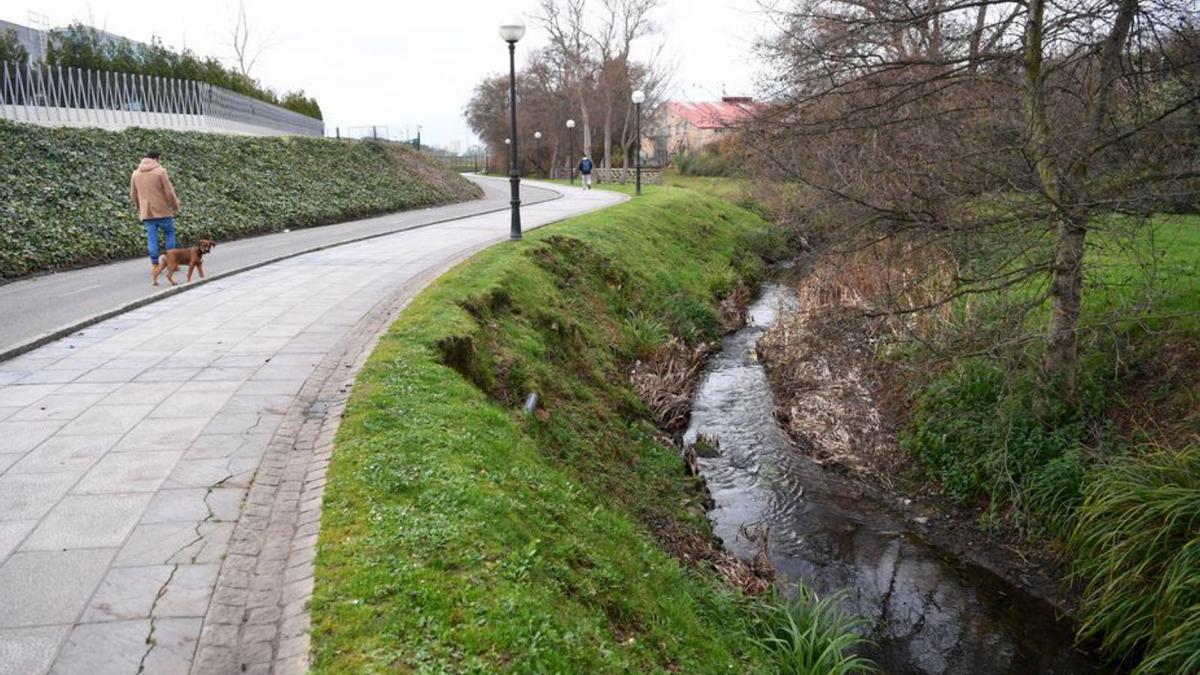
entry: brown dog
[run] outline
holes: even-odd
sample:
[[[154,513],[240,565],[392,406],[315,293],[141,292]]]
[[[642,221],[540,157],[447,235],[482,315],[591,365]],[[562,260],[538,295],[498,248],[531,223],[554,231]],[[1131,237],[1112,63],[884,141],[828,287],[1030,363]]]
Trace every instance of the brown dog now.
[[[187,264],[187,283],[191,281],[193,270],[198,271],[200,278],[204,278],[204,274],[202,258],[215,247],[215,243],[206,239],[202,239],[190,248],[177,248],[168,250],[160,256],[159,262],[153,271],[153,285],[157,287],[160,273],[166,270],[166,277],[172,286],[177,285],[173,279],[173,275],[180,265]]]

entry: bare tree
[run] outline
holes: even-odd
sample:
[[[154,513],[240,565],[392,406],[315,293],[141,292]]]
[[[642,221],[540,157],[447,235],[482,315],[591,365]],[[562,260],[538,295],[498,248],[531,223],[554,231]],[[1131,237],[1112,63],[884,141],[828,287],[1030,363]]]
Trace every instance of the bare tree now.
[[[585,25],[587,0],[542,0],[539,21],[549,34],[554,55],[563,73],[565,87],[573,93],[580,115],[583,148],[588,149],[592,147],[591,117],[589,107],[589,96],[596,77],[595,60],[592,55]],[[579,149],[572,149],[573,154]]]
[[[780,31],[761,51],[775,65],[775,105],[746,136],[764,173],[803,184],[858,240],[903,239],[909,252],[984,250],[970,268],[902,281],[937,291],[914,304],[911,294],[896,291],[891,311],[914,312],[958,298],[1029,283],[1045,290],[1017,314],[1049,306],[1041,368],[1046,379],[1074,386],[1087,235],[1099,213],[1148,214],[1195,185],[1197,131],[1185,118],[1200,98],[1192,73],[1197,64],[1195,9],[1192,0],[949,0],[799,0],[772,12]]]
[[[268,41],[255,39],[252,43],[252,29],[248,17],[245,0],[239,0],[234,25],[231,31],[231,45],[238,70],[243,77],[251,78],[253,69],[261,55],[269,46]]]
[[[601,17],[589,37],[601,59],[598,92],[603,118],[603,140],[604,166],[611,169],[612,147],[614,136],[614,129],[618,116],[628,120],[632,110],[629,97],[633,90],[630,56],[635,42],[654,33],[657,29],[651,19],[652,13],[660,6],[660,0],[601,0],[602,9]]]
[[[572,93],[582,130],[582,141],[584,150],[592,153],[594,128],[598,123],[601,136],[601,164],[608,169],[612,166],[614,143],[619,143],[623,150],[628,151],[627,132],[633,113],[629,97],[636,86],[655,86],[666,82],[663,64],[635,62],[632,55],[635,44],[657,32],[651,17],[661,4],[659,0],[541,0],[539,22],[550,35],[551,50],[545,55],[561,68],[566,89]]]

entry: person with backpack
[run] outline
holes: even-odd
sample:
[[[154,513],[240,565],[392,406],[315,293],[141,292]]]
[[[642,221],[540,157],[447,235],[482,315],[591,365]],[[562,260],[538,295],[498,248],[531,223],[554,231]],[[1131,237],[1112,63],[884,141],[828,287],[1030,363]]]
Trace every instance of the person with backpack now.
[[[584,154],[578,166],[580,172],[582,177],[582,182],[585,189],[591,189],[592,185],[592,181],[591,176],[593,168],[593,164],[587,154]]]

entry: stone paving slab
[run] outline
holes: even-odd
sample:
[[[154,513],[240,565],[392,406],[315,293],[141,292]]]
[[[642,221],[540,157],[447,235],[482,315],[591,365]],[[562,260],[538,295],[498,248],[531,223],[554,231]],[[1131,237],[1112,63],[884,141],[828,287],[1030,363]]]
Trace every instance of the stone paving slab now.
[[[325,478],[333,440],[350,385],[378,337],[409,299],[450,265],[507,236],[508,214],[478,216],[304,255],[216,281],[113,318],[0,364],[0,607],[0,673],[300,673],[307,670],[313,565]],[[566,191],[569,196],[522,210],[527,229],[623,200],[616,193]]]

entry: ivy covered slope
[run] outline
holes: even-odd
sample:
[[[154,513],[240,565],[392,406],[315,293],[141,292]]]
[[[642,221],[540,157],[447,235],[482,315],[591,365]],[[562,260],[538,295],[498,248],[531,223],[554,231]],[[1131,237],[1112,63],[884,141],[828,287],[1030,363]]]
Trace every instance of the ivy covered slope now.
[[[95,129],[47,128],[0,121],[0,279],[87,265],[145,254],[144,235],[128,198],[129,176],[146,150],[159,150],[184,207],[178,222],[180,243],[204,237],[220,241],[249,235],[322,224],[479,197],[478,187],[422,159],[419,154],[399,145],[294,137],[248,137],[141,129],[112,132]]]
[[[753,281],[782,245],[764,222],[750,212],[688,190],[647,187],[645,197],[532,232],[524,241],[495,246],[453,270],[419,295],[386,334],[360,374],[336,440],[325,496],[312,613],[316,673],[423,672],[755,672],[772,668],[755,633],[750,601],[722,584],[703,564],[686,564],[668,552],[690,538],[709,536],[698,489],[686,476],[676,451],[662,444],[647,411],[628,386],[628,367],[644,344],[646,322],[661,322],[658,341],[669,331],[688,340],[713,339],[719,330],[713,304],[741,280]],[[529,392],[539,392],[547,414],[525,416],[520,406]]]

